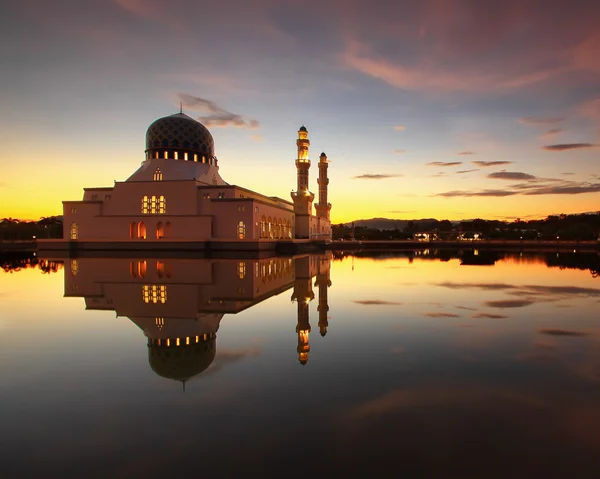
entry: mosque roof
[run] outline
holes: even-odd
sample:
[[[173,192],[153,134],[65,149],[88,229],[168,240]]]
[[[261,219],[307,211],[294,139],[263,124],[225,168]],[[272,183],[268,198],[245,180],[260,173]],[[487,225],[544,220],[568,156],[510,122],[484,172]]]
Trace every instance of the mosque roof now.
[[[214,157],[214,140],[209,130],[200,122],[183,113],[177,113],[165,117],[159,118],[150,125],[146,133],[146,150],[161,150],[165,148],[174,148],[204,155],[210,157]]]

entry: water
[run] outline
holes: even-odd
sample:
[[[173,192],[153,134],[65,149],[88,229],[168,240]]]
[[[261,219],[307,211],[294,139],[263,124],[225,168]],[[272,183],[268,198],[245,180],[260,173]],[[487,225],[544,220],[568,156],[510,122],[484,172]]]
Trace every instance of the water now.
[[[549,254],[534,256],[493,252],[425,252],[350,256],[342,254],[269,259],[87,258],[43,261],[31,267],[6,266],[0,277],[0,402],[2,418],[0,441],[2,478],[50,475],[57,477],[259,476],[320,477],[342,474],[399,477],[598,477],[600,444],[600,302],[599,255]]]

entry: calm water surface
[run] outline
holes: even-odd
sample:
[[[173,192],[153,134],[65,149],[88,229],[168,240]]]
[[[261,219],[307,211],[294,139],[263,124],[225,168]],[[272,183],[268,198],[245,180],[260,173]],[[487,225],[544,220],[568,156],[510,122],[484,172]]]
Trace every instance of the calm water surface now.
[[[83,258],[41,262],[32,267],[8,267],[0,275],[0,409],[2,417],[0,477],[119,477],[252,476],[328,477],[333,474],[420,477],[600,477],[600,282],[597,255],[533,255],[425,253],[351,257],[342,254],[254,260],[158,258]]]

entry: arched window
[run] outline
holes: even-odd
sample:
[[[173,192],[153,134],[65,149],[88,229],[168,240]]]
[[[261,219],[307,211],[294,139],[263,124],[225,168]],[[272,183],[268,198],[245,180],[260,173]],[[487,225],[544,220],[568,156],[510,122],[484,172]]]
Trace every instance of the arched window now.
[[[158,222],[156,228],[156,238],[159,239],[163,239],[165,235],[164,226],[162,222]]]
[[[154,158],[157,159],[159,158],[159,152],[157,151],[155,151],[155,155]]]
[[[133,278],[137,278],[137,271],[136,262],[132,261],[130,261],[130,276]]]
[[[73,240],[77,240],[78,238],[78,226],[74,221],[71,225],[70,234],[70,239]]]
[[[158,213],[161,214],[166,214],[166,199],[165,197],[161,195],[158,200]]]
[[[175,151],[174,154],[174,159],[177,160],[178,160],[179,155],[177,151]]]
[[[268,230],[268,234],[267,237],[270,238],[274,237],[273,236],[272,227],[272,219],[269,215],[268,220],[267,226]]]
[[[136,222],[132,222],[130,225],[130,239],[136,239],[137,237],[137,224]]]
[[[71,272],[72,276],[77,276],[79,268],[78,267],[78,260],[76,259],[72,259],[71,262]]]
[[[171,222],[167,221],[165,225],[165,237],[171,237]]]
[[[246,233],[246,227],[244,222],[242,221],[241,220],[238,224],[238,229],[237,227],[238,233],[238,239],[245,239]]]
[[[184,160],[187,161],[188,159],[188,153],[186,152],[184,152]]]
[[[137,271],[140,278],[141,278],[145,277],[147,269],[147,263],[144,259],[144,261],[138,261],[137,264]]]
[[[198,155],[196,154],[194,154],[193,159],[194,162],[197,162],[198,160]]]
[[[156,168],[155,172],[154,173],[154,178],[153,176],[154,181],[162,181],[163,177],[162,173],[160,169],[161,168]]]
[[[163,154],[164,155],[163,158],[166,159],[168,158],[168,151],[164,151]]]
[[[148,214],[149,212],[149,200],[147,196],[145,196],[142,198],[141,209],[142,214]]]
[[[156,196],[152,196],[150,199],[150,213],[152,214],[156,214],[157,212],[157,198]]]
[[[140,239],[146,239],[146,227],[144,223],[142,222],[141,221],[138,225],[138,232],[137,237]]]
[[[266,231],[267,225],[267,220],[265,215],[262,215],[261,222],[261,230],[260,237],[262,238],[266,238],[267,236],[267,229]]]
[[[246,263],[244,262],[239,262],[238,265],[238,275],[239,279],[244,279],[246,271]]]

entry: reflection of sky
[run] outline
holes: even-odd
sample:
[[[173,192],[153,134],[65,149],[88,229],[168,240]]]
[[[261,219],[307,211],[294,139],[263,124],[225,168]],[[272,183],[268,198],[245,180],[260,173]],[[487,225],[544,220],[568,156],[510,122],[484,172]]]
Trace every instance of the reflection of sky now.
[[[328,334],[323,338],[318,334],[317,289],[310,305],[311,349],[306,367],[297,363],[296,304],[290,302],[291,289],[221,321],[217,337],[217,355],[211,368],[187,383],[185,395],[178,383],[158,377],[148,366],[146,340],[134,323],[109,311],[87,311],[81,298],[63,298],[63,273],[44,275],[35,269],[0,275],[3,307],[0,311],[0,393],[4,419],[0,443],[8,472],[47,471],[58,466],[73,474],[87,470],[92,463],[98,476],[132,477],[200,468],[203,472],[238,473],[242,467],[268,465],[268,473],[281,469],[296,474],[327,459],[318,472],[347,471],[353,464],[373,473],[400,462],[405,470],[444,475],[483,471],[486,478],[519,472],[557,472],[559,465],[571,474],[597,472],[598,466],[590,459],[600,446],[598,402],[600,378],[599,315],[600,283],[586,271],[550,269],[544,264],[498,261],[494,267],[460,266],[457,260],[444,261],[348,259],[332,262]],[[490,301],[529,300],[533,303],[518,307],[489,307]],[[475,317],[483,312],[501,317]]]

